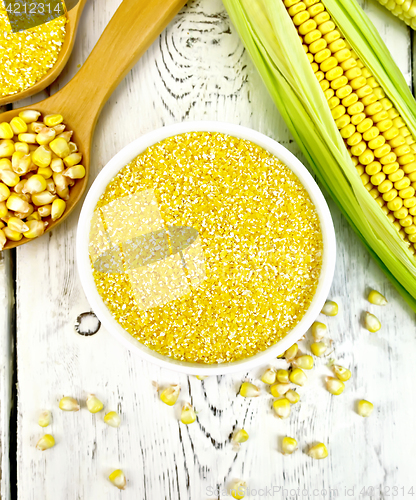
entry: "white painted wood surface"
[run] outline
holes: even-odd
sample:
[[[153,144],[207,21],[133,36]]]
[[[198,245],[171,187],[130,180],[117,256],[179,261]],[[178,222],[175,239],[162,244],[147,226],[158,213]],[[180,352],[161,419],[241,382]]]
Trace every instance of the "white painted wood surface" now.
[[[329,488],[336,489],[338,498],[388,498],[398,487],[398,498],[412,498],[407,492],[416,482],[414,474],[416,439],[414,429],[416,407],[413,396],[415,332],[415,318],[363,248],[333,203],[329,200],[338,238],[337,265],[331,297],[340,304],[340,315],[327,321],[336,351],[331,355],[354,372],[343,396],[333,397],[322,388],[327,359],[319,360],[306,388],[300,390],[302,402],[294,407],[290,420],[279,421],[273,417],[266,391],[256,400],[245,400],[235,394],[246,373],[200,380],[160,369],[137,358],[120,346],[103,328],[93,337],[78,336],[73,327],[78,314],[90,310],[76,275],[74,240],[78,216],[76,212],[54,232],[16,250],[16,267],[18,403],[18,439],[17,460],[19,500],[190,499],[228,498],[226,494],[213,494],[217,487],[225,488],[233,478],[244,478],[251,489],[273,488],[274,498],[329,498]],[[228,121],[251,127],[278,140],[296,154],[300,153],[265,90],[219,0],[191,0],[115,92],[104,109],[95,134],[92,161],[92,179],[118,150],[145,132],[182,120],[210,119]],[[89,0],[81,23],[75,49],[66,71],[50,90],[54,92],[72,77],[89,53],[121,0]],[[408,29],[375,2],[363,2],[407,77],[411,83],[410,35]],[[119,409],[123,423],[117,431],[103,424],[103,414],[90,415],[83,404],[80,413],[61,413],[56,405],[63,395],[71,395],[84,402],[90,391],[102,399],[107,409]],[[182,384],[181,401],[192,401],[198,412],[198,422],[188,427],[178,422],[178,407],[168,408],[159,401],[151,381]],[[54,449],[41,453],[34,446],[44,431],[36,424],[41,409],[52,409],[53,422],[49,430],[58,442]],[[378,315],[383,326],[378,334],[370,334],[360,326],[360,316],[367,308]],[[329,458],[314,462],[302,451],[316,440],[328,444]],[[128,478],[127,490],[119,492],[107,481],[108,473],[121,466]],[[287,458],[279,453],[279,440],[286,434],[297,438],[301,449]],[[364,299],[369,286],[387,294],[389,306],[377,309]],[[353,407],[359,398],[367,398],[375,404],[375,413],[366,421],[356,414]],[[229,439],[233,429],[244,426],[251,438],[235,453]],[[7,498],[6,469],[2,473],[2,498]],[[379,488],[372,495],[359,496],[363,487]],[[5,292],[3,276],[8,276],[0,265],[2,297]],[[248,378],[258,381],[261,369],[249,373]],[[0,384],[2,402],[7,393]],[[284,361],[276,360],[275,366],[284,366]],[[0,421],[5,423],[2,403]],[[248,498],[262,498],[258,493]]]

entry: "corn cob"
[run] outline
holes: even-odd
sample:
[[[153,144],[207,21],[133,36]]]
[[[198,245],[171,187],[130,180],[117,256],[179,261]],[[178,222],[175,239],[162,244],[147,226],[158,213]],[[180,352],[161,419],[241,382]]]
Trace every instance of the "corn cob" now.
[[[416,1],[412,0],[378,0],[380,4],[382,4],[396,16],[405,22],[409,26],[414,29],[416,29]]]
[[[333,22],[323,3],[318,0],[285,0],[284,3],[301,38],[304,49],[327,100],[332,115],[343,139],[357,171],[366,189],[383,210],[404,241],[409,244],[409,251],[414,254],[416,246],[416,199],[415,195],[416,179],[416,142],[398,112],[385,94],[369,69],[365,67]]]
[[[355,0],[223,0],[226,7],[277,106],[306,158],[314,169],[320,181],[333,197],[373,256],[412,307],[416,312],[416,262],[414,258],[416,239],[416,142],[416,105],[405,81],[375,29]]]

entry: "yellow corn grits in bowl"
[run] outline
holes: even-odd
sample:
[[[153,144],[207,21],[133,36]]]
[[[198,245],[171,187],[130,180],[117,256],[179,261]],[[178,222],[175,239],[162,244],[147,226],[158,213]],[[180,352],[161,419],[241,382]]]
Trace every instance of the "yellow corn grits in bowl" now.
[[[317,287],[322,266],[323,240],[318,213],[308,193],[296,175],[275,156],[250,141],[215,132],[189,132],[167,138],[151,146],[125,167],[112,179],[99,199],[91,223],[89,252],[95,284],[99,294],[114,318],[127,332],[150,349],[175,360],[205,364],[235,362],[255,355],[274,345],[299,323],[310,305]]]

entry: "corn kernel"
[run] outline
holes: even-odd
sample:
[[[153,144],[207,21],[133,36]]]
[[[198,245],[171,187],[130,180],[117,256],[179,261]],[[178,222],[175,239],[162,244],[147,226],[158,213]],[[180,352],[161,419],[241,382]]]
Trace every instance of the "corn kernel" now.
[[[44,122],[48,127],[52,127],[57,126],[57,125],[62,123],[63,119],[63,116],[59,114],[49,114],[51,115],[46,115],[44,118]]]
[[[270,385],[275,383],[276,379],[276,370],[272,368],[268,368],[264,373],[261,378],[261,381],[265,383]]]
[[[381,326],[380,322],[376,316],[368,312],[366,312],[364,318],[364,324],[368,331],[374,333],[380,330]]]
[[[5,122],[1,123],[0,124],[0,139],[13,139],[14,133],[9,123]]]
[[[120,426],[121,420],[121,419],[118,413],[114,411],[111,411],[106,414],[104,418],[104,422],[108,425],[114,428],[118,428]]]
[[[19,117],[26,123],[29,123],[36,122],[39,117],[40,117],[41,113],[33,110],[24,110],[19,113]]]
[[[182,423],[187,424],[187,425],[193,423],[196,419],[196,415],[194,410],[192,406],[188,403],[186,403],[182,408],[181,417],[180,419]]]
[[[171,385],[165,389],[161,392],[160,397],[161,401],[170,406],[172,406],[177,402],[181,388],[180,385]]]
[[[292,362],[295,358],[298,351],[298,345],[295,343],[289,348],[285,351],[285,358],[288,363]]]
[[[297,385],[302,386],[306,383],[307,379],[306,375],[305,374],[302,369],[298,368],[296,368],[290,372],[289,378],[291,382]]]
[[[271,394],[275,397],[280,397],[284,395],[290,388],[290,384],[286,383],[274,383],[270,388]]]
[[[327,345],[323,342],[315,342],[311,344],[311,350],[312,352],[315,356],[320,357],[327,351]]]
[[[373,411],[374,407],[372,403],[366,400],[360,400],[358,403],[357,408],[357,412],[360,416],[365,417],[369,417]]]
[[[291,411],[291,407],[290,403],[288,399],[284,397],[276,400],[273,403],[273,408],[275,412],[276,415],[281,419],[285,419],[289,417]]]
[[[249,439],[249,435],[248,434],[244,429],[240,429],[233,434],[233,436],[232,440],[235,442],[240,444],[245,442]]]
[[[69,411],[74,412],[79,411],[80,407],[76,399],[72,397],[64,397],[60,400],[59,404],[59,408],[64,411]]]
[[[286,392],[285,396],[291,404],[296,404],[300,399],[300,394],[295,391],[291,389]]]
[[[246,491],[247,486],[246,482],[245,482],[241,480],[234,480],[231,485],[230,488],[230,492],[232,497],[237,500],[241,500],[244,498]]]
[[[327,300],[324,305],[321,311],[321,313],[327,316],[336,316],[338,313],[338,305],[337,303],[333,301]]]
[[[334,373],[339,380],[343,382],[348,381],[351,377],[351,371],[339,365],[334,364],[333,366],[332,364],[332,369]]]
[[[66,208],[66,204],[64,200],[60,199],[55,199],[52,204],[51,209],[51,217],[53,221],[55,221],[60,218],[63,214]]]
[[[43,411],[42,411],[39,416],[38,421],[39,426],[44,427],[46,427],[50,425],[51,419],[51,412],[47,410]]]
[[[63,173],[63,175],[68,177],[72,179],[80,179],[84,178],[86,173],[85,168],[84,166],[78,164],[72,167],[66,169]]]
[[[371,290],[368,296],[368,300],[371,304],[383,306],[387,304],[387,300],[386,299],[382,294],[375,290]]]
[[[324,338],[326,336],[327,332],[327,326],[323,323],[316,321],[312,324],[311,330],[312,336],[314,340],[318,342]]]
[[[297,443],[296,439],[289,437],[284,437],[282,441],[282,452],[284,455],[288,455],[293,453],[293,452],[297,450]]]
[[[96,413],[102,410],[104,406],[102,402],[94,395],[90,394],[86,400],[86,404],[87,408],[90,413]]]
[[[15,212],[24,213],[29,212],[30,208],[30,207],[29,203],[22,199],[19,195],[12,193],[8,198],[6,202],[6,205],[8,209]]]
[[[339,395],[344,391],[345,387],[344,383],[340,380],[338,378],[330,377],[326,377],[326,387],[329,392],[334,395]]]
[[[124,472],[120,469],[118,469],[114,471],[109,475],[109,479],[113,485],[117,487],[120,490],[124,490],[126,486],[126,478]]]
[[[17,231],[12,230],[8,227],[4,227],[2,230],[7,239],[12,241],[17,242],[21,240],[23,236],[23,234]]]
[[[302,355],[300,356],[295,358],[294,362],[293,360],[293,365],[299,368],[305,369],[309,370],[313,368],[314,362],[312,356],[308,355]]]
[[[52,203],[57,197],[51,193],[47,191],[44,191],[40,193],[36,193],[32,195],[32,203],[36,206],[47,205]]]
[[[7,225],[10,230],[15,231],[21,233],[23,233],[29,230],[29,228],[22,220],[17,217],[10,217],[7,221]]]
[[[323,443],[317,443],[317,444],[309,448],[308,453],[308,454],[311,458],[318,459],[323,459],[327,457],[328,455],[328,451],[326,447]]]
[[[253,384],[249,382],[244,382],[241,386],[239,394],[244,397],[258,397],[260,394],[260,389],[256,386]]]
[[[50,149],[60,158],[64,158],[70,155],[70,151],[68,143],[63,137],[57,137],[57,138],[50,142],[49,145]]]
[[[288,371],[283,369],[279,369],[277,372],[276,377],[277,382],[278,382],[281,384],[288,384],[289,382],[289,373]]]
[[[55,440],[53,436],[49,434],[45,434],[45,435],[41,437],[37,443],[36,448],[41,451],[44,451],[51,448],[55,446]]]

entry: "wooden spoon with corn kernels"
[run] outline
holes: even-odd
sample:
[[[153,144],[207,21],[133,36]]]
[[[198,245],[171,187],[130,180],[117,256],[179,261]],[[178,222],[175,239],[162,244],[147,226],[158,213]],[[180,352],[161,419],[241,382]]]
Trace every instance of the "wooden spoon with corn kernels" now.
[[[86,177],[78,180],[70,190],[64,214],[56,222],[46,218],[48,225],[45,232],[54,228],[68,216],[82,196],[87,186],[92,138],[97,120],[104,105],[114,90],[147,49],[185,4],[187,0],[124,0],[109,23],[94,49],[75,77],[61,90],[52,96],[34,105],[13,110],[0,114],[0,123],[9,122],[23,110],[34,109],[44,115],[62,114],[67,130],[74,130],[73,139],[83,156],[82,163],[86,170]],[[3,249],[9,249],[33,240],[24,237],[18,242],[8,240]]]

